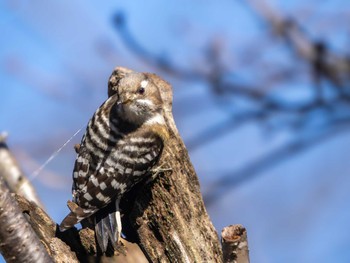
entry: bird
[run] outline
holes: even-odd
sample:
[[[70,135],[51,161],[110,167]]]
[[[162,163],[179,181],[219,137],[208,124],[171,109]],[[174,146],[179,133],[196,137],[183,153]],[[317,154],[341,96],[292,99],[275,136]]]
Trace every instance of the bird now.
[[[68,201],[68,207],[71,211],[63,220],[59,227],[60,231],[65,231],[83,220],[88,219],[93,222],[96,238],[102,253],[106,252],[108,241],[112,244],[113,248],[117,249],[122,230],[120,210],[119,206],[121,198],[137,184],[149,175],[157,164],[169,135],[163,112],[163,103],[159,81],[154,80],[153,74],[136,72],[128,69],[119,67],[114,70],[109,80],[108,87],[109,98],[98,108],[89,121],[79,147],[76,147],[77,154],[73,171],[73,184],[72,189],[73,201]],[[103,209],[110,204],[114,205],[114,209],[106,213],[102,213]]]

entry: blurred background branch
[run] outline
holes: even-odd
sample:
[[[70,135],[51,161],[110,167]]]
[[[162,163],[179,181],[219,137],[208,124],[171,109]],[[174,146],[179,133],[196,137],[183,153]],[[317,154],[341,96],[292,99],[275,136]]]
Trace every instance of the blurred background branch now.
[[[201,82],[209,89],[217,105],[228,112],[228,118],[196,134],[186,142],[190,151],[199,148],[236,130],[249,123],[258,123],[264,129],[272,130],[291,129],[294,133],[290,141],[271,153],[247,164],[236,171],[228,172],[210,185],[210,191],[205,193],[205,199],[208,206],[218,201],[217,199],[229,192],[231,188],[245,181],[253,178],[262,171],[290,158],[327,139],[334,137],[341,131],[348,131],[350,122],[350,99],[349,94],[350,58],[345,54],[341,55],[335,54],[327,47],[326,41],[316,40],[311,40],[298,22],[290,16],[285,17],[269,5],[267,1],[246,0],[241,2],[252,10],[258,19],[266,25],[266,30],[272,32],[277,41],[282,40],[286,48],[298,55],[293,57],[293,64],[295,68],[282,68],[271,73],[266,71],[265,81],[247,84],[231,78],[238,74],[228,69],[221,60],[221,47],[214,42],[208,44],[206,51],[202,53],[203,60],[208,62],[209,71],[205,71],[194,68],[184,68],[175,64],[170,58],[155,54],[143,47],[141,42],[136,39],[128,28],[127,18],[123,12],[116,13],[113,19],[113,23],[117,32],[126,45],[139,59],[160,71],[188,81]],[[306,65],[302,68],[307,72],[310,83],[305,89],[310,89],[312,96],[306,101],[291,99],[280,95],[282,87],[295,81],[301,63]],[[280,85],[281,88],[270,89],[268,85]],[[330,85],[323,87],[323,81],[327,81]],[[255,46],[257,50],[265,47]],[[323,93],[322,89],[329,89]]]

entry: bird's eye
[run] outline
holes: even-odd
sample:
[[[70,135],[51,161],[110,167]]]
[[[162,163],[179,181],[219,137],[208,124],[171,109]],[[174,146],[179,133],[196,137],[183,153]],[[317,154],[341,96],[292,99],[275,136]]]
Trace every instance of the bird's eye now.
[[[144,87],[140,87],[138,90],[138,93],[142,95],[143,93],[144,95],[145,89]]]

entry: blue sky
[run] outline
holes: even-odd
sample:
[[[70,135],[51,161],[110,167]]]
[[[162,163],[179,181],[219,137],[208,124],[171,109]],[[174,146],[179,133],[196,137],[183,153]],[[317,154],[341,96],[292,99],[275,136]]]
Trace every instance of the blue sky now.
[[[241,1],[221,1],[219,6],[215,1],[189,1],[165,2],[153,0],[145,4],[138,1],[105,1],[101,3],[90,1],[0,1],[0,32],[4,39],[0,43],[0,76],[1,82],[0,129],[9,132],[8,143],[28,176],[66,141],[77,130],[85,125],[96,108],[103,102],[107,94],[106,83],[111,72],[115,66],[125,66],[139,71],[156,72],[173,84],[175,120],[185,142],[190,144],[201,132],[230,118],[234,108],[223,106],[224,101],[234,101],[235,97],[216,99],[205,83],[179,79],[141,60],[128,49],[112,24],[112,17],[118,12],[124,12],[128,27],[137,40],[151,52],[167,57],[183,68],[200,68],[206,70],[210,65],[202,56],[209,42],[217,41],[223,53],[223,61],[236,73],[235,78],[247,83],[254,83],[262,79],[271,68],[265,66],[263,71],[253,64],[242,64],[244,52],[248,48],[254,51],[263,45],[267,47],[261,58],[268,66],[274,60],[293,67],[292,55],[281,45],[273,45],[264,41],[265,27]],[[349,262],[350,227],[349,190],[350,184],[348,154],[350,135],[344,131],[302,152],[259,171],[250,180],[231,188],[207,208],[215,226],[219,232],[224,226],[240,223],[247,228],[250,247],[251,262]],[[280,146],[295,135],[292,129],[270,129],[256,122],[249,122],[236,129],[191,150],[190,155],[200,180],[203,193],[210,192],[220,176],[235,174]],[[33,182],[50,215],[56,222],[60,222],[67,212],[66,201],[70,199],[71,173],[75,156],[72,145],[80,141],[81,132],[46,168]],[[270,3],[284,12],[298,15],[298,21],[307,21],[306,29],[314,39],[328,37],[327,20],[331,25],[336,13],[346,14],[347,10],[340,10],[346,1],[326,1],[315,8],[317,1],[301,2],[275,1]],[[304,89],[308,84],[296,82],[287,84],[280,94],[289,99],[306,100],[310,94]],[[336,27],[329,43],[334,50],[341,51],[349,39],[343,28]],[[277,85],[268,88],[274,89],[281,88]]]

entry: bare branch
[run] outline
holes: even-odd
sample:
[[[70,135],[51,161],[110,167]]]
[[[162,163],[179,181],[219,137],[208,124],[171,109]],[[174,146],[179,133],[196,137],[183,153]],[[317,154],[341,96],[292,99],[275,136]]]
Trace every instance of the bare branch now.
[[[294,51],[303,59],[310,64],[313,69],[315,74],[321,75],[330,81],[334,86],[343,88],[348,87],[350,69],[350,59],[346,56],[339,56],[331,52],[327,48],[325,43],[317,41],[318,42],[312,42],[296,21],[291,18],[286,19],[275,9],[265,1],[261,0],[247,0],[246,2],[269,24],[276,34],[283,37]]]
[[[237,98],[249,100],[257,105],[258,109],[263,114],[269,111],[277,112],[302,113],[309,111],[326,103],[318,101],[312,101],[301,103],[286,102],[270,93],[265,90],[266,83],[260,83],[257,85],[251,85],[243,84],[233,80],[228,81],[224,78],[233,74],[226,71],[226,68],[219,63],[216,53],[210,52],[205,53],[209,60],[214,64],[210,72],[204,72],[191,69],[184,69],[173,64],[171,60],[164,62],[164,58],[150,52],[139,43],[137,41],[127,27],[127,22],[123,13],[117,13],[114,18],[114,24],[126,46],[138,56],[139,58],[163,71],[185,80],[200,81],[208,84],[215,97],[219,96],[233,95]],[[275,31],[286,37],[287,41],[306,62],[310,64],[314,71],[316,77],[320,74],[331,81],[336,86],[345,86],[349,80],[348,76],[350,72],[350,60],[335,55],[328,52],[323,52],[319,47],[324,45],[317,43],[312,43],[300,29],[291,19],[287,21],[277,14],[275,10],[269,9],[265,3],[257,4],[256,5],[272,24]],[[338,99],[348,100],[346,93]],[[288,69],[287,74],[295,71],[291,69]],[[282,77],[287,78],[285,72]],[[277,76],[269,76],[274,78]]]
[[[97,251],[95,241],[94,231],[88,228],[81,229],[79,231],[75,228],[70,229],[62,233],[56,230],[56,223],[39,207],[35,204],[18,195],[14,195],[19,205],[21,210],[26,216],[36,235],[44,246],[55,262],[69,263],[86,262],[95,262],[96,260],[100,260],[100,262],[126,262],[147,262],[145,257],[139,247],[135,244],[123,240],[127,252],[126,256],[122,254],[117,253],[113,256],[97,256]]]
[[[126,25],[127,21],[126,22],[125,14],[119,11],[113,18],[113,22],[115,27],[118,31],[122,38],[125,42],[127,47],[137,55],[144,61],[161,69],[169,74],[190,80],[194,80],[202,78],[203,73],[189,69],[184,70],[178,67],[174,66],[171,62],[166,60],[163,56],[159,56],[150,52],[139,44],[129,31]]]
[[[23,196],[30,201],[34,202],[43,208],[43,205],[39,199],[35,190],[33,186],[24,174],[13,155],[10,151],[5,141],[6,135],[0,135],[0,176],[3,177],[11,192],[19,194]]]
[[[286,72],[279,67],[277,73],[267,74],[263,82],[256,84],[242,84],[234,78],[226,78],[231,75],[220,63],[217,52],[209,52],[210,61],[215,60],[210,72],[203,72],[192,69],[183,69],[167,60],[164,65],[162,58],[148,51],[136,40],[128,29],[125,17],[120,14],[116,16],[116,27],[122,39],[130,50],[144,61],[180,78],[189,81],[200,81],[208,85],[212,92],[214,100],[219,99],[218,104],[221,108],[220,98],[228,95],[240,102],[248,102],[251,108],[225,104],[225,109],[229,112],[227,118],[221,122],[198,133],[194,137],[189,139],[187,143],[189,151],[195,149],[245,125],[254,122],[278,129],[287,128],[295,131],[295,137],[274,152],[254,161],[241,169],[224,174],[221,178],[210,187],[211,192],[205,194],[206,206],[210,204],[235,186],[252,178],[262,171],[281,161],[285,160],[335,134],[340,130],[348,129],[348,124],[350,120],[347,116],[350,111],[348,93],[350,69],[350,59],[346,56],[341,57],[329,51],[324,42],[312,42],[311,39],[293,19],[284,17],[276,10],[271,7],[264,1],[246,0],[273,30],[277,36],[282,37],[289,48],[297,54],[300,61],[310,67],[312,73],[310,79],[315,82],[315,87],[310,85],[310,89],[315,88],[314,97],[304,101],[283,99],[278,92],[265,87],[271,85],[268,78],[277,79],[286,83],[295,77],[296,67],[291,65]],[[332,84],[331,88],[337,96],[326,98],[321,90],[321,79],[325,79]],[[321,122],[326,124],[321,128],[316,125]],[[204,51],[203,56],[208,56]],[[315,135],[311,134],[314,129]]]
[[[16,201],[12,196],[4,181],[2,176],[0,176],[0,238],[1,242],[0,247],[1,252],[7,262],[31,262],[35,263],[40,262],[53,262],[39,239],[23,215]]]
[[[320,128],[317,130],[302,134],[298,137],[291,140],[275,150],[271,153],[261,157],[249,163],[242,168],[228,173],[222,176],[210,186],[210,192],[204,193],[204,197],[206,205],[209,206],[217,201],[217,200],[234,187],[236,187],[252,179],[260,173],[276,164],[294,156],[299,153],[319,143],[336,135],[337,134],[348,130],[350,125],[350,120],[347,118],[343,119],[340,119],[328,127]]]

